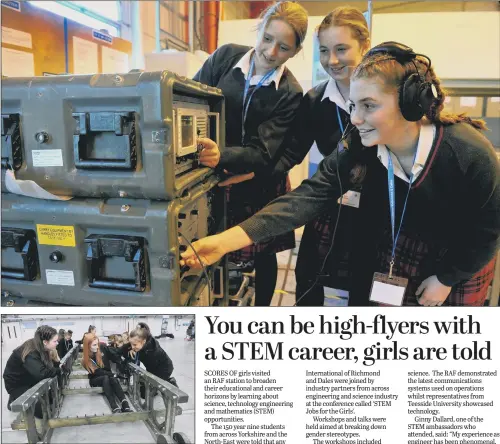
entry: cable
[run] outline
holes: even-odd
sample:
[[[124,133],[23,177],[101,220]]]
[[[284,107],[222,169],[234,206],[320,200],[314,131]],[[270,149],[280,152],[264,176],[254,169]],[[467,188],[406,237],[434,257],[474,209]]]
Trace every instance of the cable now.
[[[337,176],[340,192],[340,199],[338,212],[332,236],[332,239],[330,247],[324,260],[321,268],[314,282],[302,296],[295,302],[294,306],[296,306],[316,285],[323,272],[324,268],[326,265],[328,258],[331,253],[333,249],[334,244],[340,216],[342,205],[343,190],[339,172],[339,150],[337,146],[336,153],[336,170]],[[338,143],[340,143],[346,139],[355,128],[353,125],[349,131],[348,130],[350,121],[348,124]]]
[[[206,268],[200,257],[197,252],[194,248],[192,244],[182,232],[178,233],[182,236],[191,248],[195,254],[199,262],[203,269],[203,271],[207,280],[208,292],[208,296],[209,306],[211,306],[211,285],[209,276]]]

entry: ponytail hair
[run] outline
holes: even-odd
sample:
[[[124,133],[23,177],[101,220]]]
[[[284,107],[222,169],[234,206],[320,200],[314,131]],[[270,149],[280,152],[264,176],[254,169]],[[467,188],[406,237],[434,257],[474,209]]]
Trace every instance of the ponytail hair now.
[[[484,120],[480,119],[473,119],[465,113],[456,114],[444,111],[444,104],[446,97],[446,90],[441,86],[441,82],[435,73],[435,72],[431,65],[428,75],[429,80],[433,83],[436,88],[438,95],[438,97],[431,106],[429,111],[424,118],[431,123],[439,123],[445,126],[463,122],[468,124],[479,130],[486,130],[488,129]]]
[[[130,332],[129,337],[130,338],[137,337],[142,340],[147,340],[151,338],[152,337],[151,332],[149,327],[146,323],[142,322],[140,322],[135,329]]]

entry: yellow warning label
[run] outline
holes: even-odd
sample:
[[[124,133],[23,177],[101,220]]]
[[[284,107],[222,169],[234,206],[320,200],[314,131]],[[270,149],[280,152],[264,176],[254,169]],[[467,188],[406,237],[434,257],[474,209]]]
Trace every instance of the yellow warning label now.
[[[68,226],[46,225],[37,224],[37,228],[38,240],[39,244],[63,246],[72,247],[76,246],[74,230],[74,226]]]

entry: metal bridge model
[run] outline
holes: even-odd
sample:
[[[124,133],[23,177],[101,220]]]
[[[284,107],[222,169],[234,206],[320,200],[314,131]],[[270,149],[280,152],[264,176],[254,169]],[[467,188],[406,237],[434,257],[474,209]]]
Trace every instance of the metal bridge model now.
[[[162,379],[155,376],[131,362],[126,364],[127,375],[123,377],[125,384],[123,388],[131,405],[136,411],[129,413],[94,415],[86,415],[82,417],[59,417],[65,395],[104,393],[102,387],[74,388],[68,388],[69,380],[80,379],[87,379],[87,373],[77,373],[72,371],[81,369],[79,346],[77,345],[70,350],[61,360],[60,365],[62,371],[59,376],[42,380],[11,403],[11,411],[20,413],[11,425],[13,430],[26,430],[29,444],[49,444],[55,428],[112,423],[143,421],[152,435],[157,444],[189,444],[189,438],[183,433],[174,432],[175,416],[182,414],[182,408],[177,405],[188,402],[188,394]],[[160,395],[164,408],[155,410],[152,405],[156,395]],[[35,405],[40,402],[43,415],[42,419],[35,418]],[[141,385],[145,391],[145,398],[141,399]]]

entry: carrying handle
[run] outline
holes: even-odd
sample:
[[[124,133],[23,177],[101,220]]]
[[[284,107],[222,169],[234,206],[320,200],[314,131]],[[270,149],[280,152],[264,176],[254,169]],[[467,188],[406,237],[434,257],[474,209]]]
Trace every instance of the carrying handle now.
[[[93,169],[134,170],[137,163],[137,120],[135,112],[97,112],[93,113],[73,113],[72,115],[75,120],[76,126],[73,135],[73,143],[75,166],[78,169]],[[122,156],[115,158],[101,158],[95,157],[96,147],[96,140],[99,135],[105,133],[113,133],[122,140],[116,141],[122,144],[121,150]]]
[[[112,235],[91,235],[85,238],[85,243],[88,245],[86,258],[89,287],[122,290],[140,292],[144,292],[146,288],[146,267],[144,238],[134,236]],[[134,274],[134,279],[113,279],[104,277],[104,261],[110,257],[124,257],[126,262],[132,263]]]
[[[35,280],[38,274],[38,256],[35,231],[31,230],[8,228],[2,228],[1,235],[2,249],[7,248],[13,248],[15,252],[21,255],[23,265],[22,269],[11,268],[2,266],[1,271],[1,277],[5,278],[29,281]]]
[[[21,168],[23,161],[23,157],[22,142],[20,128],[20,114],[1,114],[1,136],[2,138],[1,143],[2,147],[1,166],[2,169],[9,169],[16,171]]]

